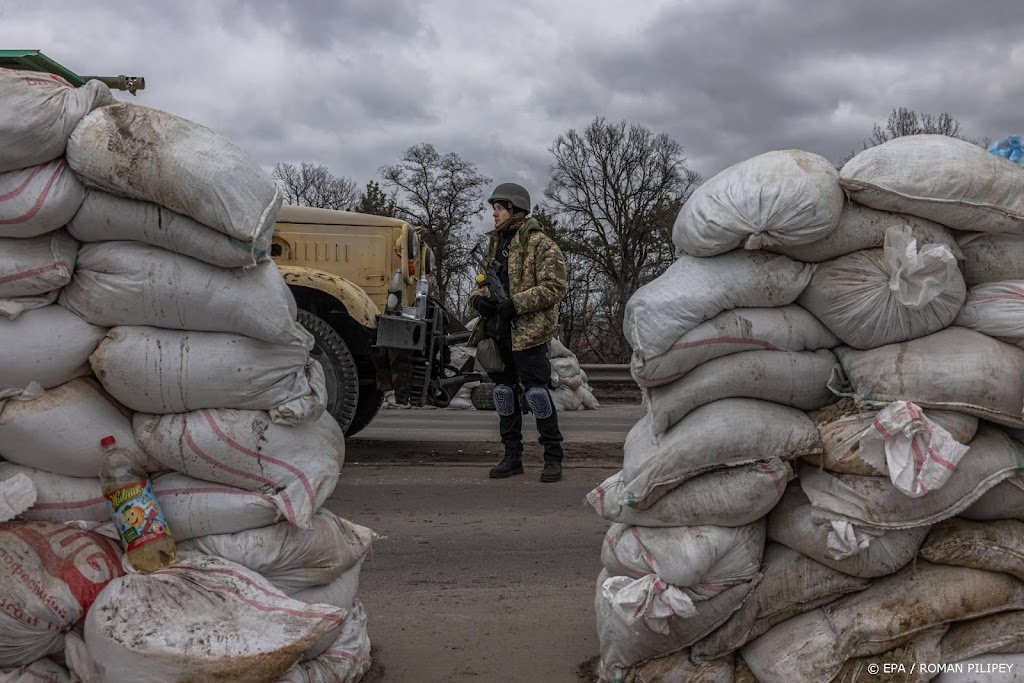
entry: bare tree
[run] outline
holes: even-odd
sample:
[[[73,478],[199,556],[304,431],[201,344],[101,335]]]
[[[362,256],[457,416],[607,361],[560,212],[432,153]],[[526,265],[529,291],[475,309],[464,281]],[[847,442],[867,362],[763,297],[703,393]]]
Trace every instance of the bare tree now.
[[[945,112],[939,114],[921,113],[906,107],[894,108],[889,116],[884,127],[876,123],[870,136],[862,142],[862,151],[881,144],[898,137],[923,134],[939,134],[964,140],[976,144],[980,144],[965,136],[960,122],[950,114]],[[859,152],[853,150],[837,164],[838,169]]]
[[[558,137],[550,149],[555,159],[545,194],[549,208],[558,218],[557,236],[565,251],[578,256],[592,268],[591,289],[602,293],[599,305],[591,298],[588,324],[601,324],[600,352],[605,362],[625,362],[631,353],[622,334],[621,323],[626,303],[636,289],[661,274],[672,263],[671,230],[680,206],[700,183],[700,175],[687,167],[682,147],[665,134],[655,134],[642,125],[609,122],[598,116],[582,133],[572,130]]]
[[[348,210],[352,209],[359,195],[357,184],[349,178],[336,176],[324,165],[302,162],[298,165],[290,163],[280,163],[275,166],[272,176],[280,182],[284,189],[285,203],[294,205],[339,210]]]
[[[454,153],[439,154],[432,144],[424,143],[408,148],[399,163],[382,167],[379,171],[386,188],[394,192],[397,215],[423,228],[426,240],[434,251],[437,262],[437,286],[440,300],[455,308],[461,304],[460,297],[455,295],[470,277],[475,265],[471,255],[474,240],[471,234],[471,222],[484,211],[483,192],[492,179],[480,174],[474,165]]]
[[[397,210],[394,194],[389,195],[383,191],[378,183],[374,180],[370,180],[367,184],[365,190],[360,194],[359,200],[353,209],[357,212],[380,216],[394,217]]]

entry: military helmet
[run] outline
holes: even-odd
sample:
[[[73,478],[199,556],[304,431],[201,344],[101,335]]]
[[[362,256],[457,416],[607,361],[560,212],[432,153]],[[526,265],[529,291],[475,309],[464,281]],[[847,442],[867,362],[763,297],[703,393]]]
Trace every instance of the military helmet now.
[[[520,185],[513,183],[501,183],[494,189],[488,202],[488,205],[492,205],[496,202],[500,201],[509,202],[515,208],[528,213],[531,209],[530,196],[527,190]]]

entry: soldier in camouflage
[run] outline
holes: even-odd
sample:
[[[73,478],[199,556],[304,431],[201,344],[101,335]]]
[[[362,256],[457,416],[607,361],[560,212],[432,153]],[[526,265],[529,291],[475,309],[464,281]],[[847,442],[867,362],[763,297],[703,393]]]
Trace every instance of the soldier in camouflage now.
[[[500,422],[500,434],[505,450],[504,459],[489,472],[491,478],[503,478],[522,473],[522,408],[524,400],[535,417],[540,443],[544,449],[544,465],[540,481],[553,482],[561,480],[562,437],[554,404],[549,390],[551,369],[547,348],[558,323],[558,305],[566,291],[566,274],[564,257],[556,243],[544,233],[538,221],[530,215],[530,196],[524,188],[514,183],[502,183],[496,187],[488,202],[492,206],[495,229],[491,234],[484,267],[495,270],[508,298],[501,301],[480,278],[470,297],[470,306],[483,316],[468,343],[473,347],[486,337],[496,340],[504,370],[488,373],[496,385],[492,396]]]

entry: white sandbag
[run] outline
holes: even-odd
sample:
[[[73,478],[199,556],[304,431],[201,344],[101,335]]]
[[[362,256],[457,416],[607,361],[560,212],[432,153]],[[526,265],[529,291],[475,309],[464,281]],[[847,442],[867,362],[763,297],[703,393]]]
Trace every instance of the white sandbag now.
[[[955,518],[945,521],[933,527],[920,552],[921,556],[934,563],[969,567],[991,571],[1004,572],[1024,580],[1024,556],[1020,553],[1024,545],[1024,522],[1016,520],[1002,520],[983,523]]]
[[[641,586],[627,577],[609,577],[606,571],[602,571],[597,583],[595,601],[601,661],[600,668],[601,680],[617,683],[624,680],[628,668],[653,658],[677,652],[688,647],[716,629],[743,603],[756,581],[731,587],[714,597],[696,604],[695,613],[685,616],[677,615],[669,609],[671,603],[665,594],[680,593],[680,589],[660,583],[652,574],[640,580]],[[643,604],[636,604],[638,587],[643,600],[643,589],[647,588],[648,598]]]
[[[34,483],[25,474],[19,473],[5,479],[0,479],[0,522],[7,522],[22,514],[36,502],[38,492]]]
[[[0,668],[0,683],[77,683],[67,669],[51,659],[44,658],[23,666],[14,668]]]
[[[883,405],[899,400],[908,400],[925,409],[942,409],[963,412],[1009,426],[1024,426],[1024,349],[994,339],[976,331],[960,327],[951,327],[931,335],[910,341],[865,351],[840,346],[835,351],[859,402]]]
[[[575,358],[575,355],[564,346],[564,344],[557,339],[554,338],[550,340],[548,348],[548,355],[550,359],[561,358]]]
[[[581,401],[584,410],[595,410],[600,409],[600,404],[588,385],[582,384],[575,392],[577,396]]]
[[[625,675],[623,683],[668,683],[672,681],[684,681],[690,683],[735,683],[735,665],[733,657],[729,656],[704,663],[695,663],[690,659],[690,650],[684,650],[679,652],[647,661],[632,668]]]
[[[832,680],[840,671],[846,658],[839,650],[838,637],[821,608],[798,615],[780,623],[745,645],[741,651],[743,660],[747,664],[759,683],[819,683]]]
[[[274,683],[358,683],[371,666],[371,646],[366,627],[367,618],[362,603],[356,603],[348,614],[338,636],[328,649],[316,657],[299,663]]]
[[[272,422],[290,424],[316,420],[322,415],[327,400],[323,370],[302,346],[272,344],[237,335],[221,333],[173,331],[147,327],[118,327],[111,330],[89,358],[90,365],[105,389],[120,402],[134,411],[157,414],[181,413],[208,408],[226,408],[269,411]]]
[[[670,490],[644,510],[625,505],[625,485],[622,472],[617,472],[588,493],[586,499],[598,514],[609,521],[648,527],[698,526],[707,525],[733,527],[746,525],[768,514],[780,500],[785,490],[787,481],[793,476],[790,464],[776,457],[765,461],[716,470],[695,477]]]
[[[873,208],[910,214],[932,220],[953,229],[989,232],[1024,234],[1024,199],[1019,191],[1024,179],[1024,168],[990,153],[978,145],[943,135],[914,135],[898,137],[857,154],[845,164],[840,172],[840,182],[853,200]]]
[[[47,293],[64,286],[70,281],[77,257],[78,244],[64,229],[32,238],[0,238],[0,299],[30,296]]]
[[[24,388],[36,381],[46,390],[90,373],[89,357],[107,333],[106,329],[92,325],[60,306],[52,305],[25,312],[13,320],[0,319],[0,349],[5,350],[0,356],[0,388]]]
[[[764,153],[729,167],[702,184],[682,206],[673,228],[673,241],[677,252],[700,257],[707,257],[725,253],[742,245],[745,249],[753,250],[779,244],[805,244],[819,240],[837,227],[845,198],[834,165],[822,156],[798,150],[784,150]]]
[[[684,589],[682,593],[695,603],[716,596],[728,587],[751,581],[758,572],[764,548],[764,519],[735,528],[707,526],[655,528],[613,524],[604,537],[601,559],[610,576],[626,576],[636,579],[652,574],[662,581]]]
[[[282,202],[282,192],[275,182],[247,153],[223,136],[203,126],[163,111],[129,103],[117,103],[97,110],[84,117],[72,133],[67,146],[67,161],[87,186],[132,199],[153,202],[245,242],[265,236],[275,220]]]
[[[1024,479],[1018,474],[999,483],[984,494],[974,503],[958,515],[964,518],[977,521],[988,521],[1004,519],[1015,519],[1024,521]]]
[[[63,227],[71,220],[84,200],[86,190],[71,171],[64,159],[57,159],[41,165],[0,173],[0,237],[11,238],[30,238],[54,231]]]
[[[816,428],[804,412],[794,408],[752,399],[732,398],[701,406],[659,437],[654,436],[649,415],[642,417],[626,436],[624,447],[623,479],[626,483],[623,500],[626,505],[644,510],[674,487],[703,473],[729,466],[748,464],[776,457],[785,460],[820,452],[821,446]]]
[[[250,244],[201,224],[190,218],[153,203],[127,199],[92,189],[87,194],[84,202],[67,227],[69,232],[81,242],[96,242],[118,240],[130,240],[142,242],[224,268],[247,266],[266,259],[274,224],[268,224],[266,232]]]
[[[654,387],[675,381],[704,363],[723,356],[755,350],[790,351],[811,351],[836,347],[840,342],[813,316],[795,304],[776,308],[742,308],[725,311],[683,335],[662,355],[644,360],[634,353],[630,370],[635,381],[642,387]]]
[[[0,172],[30,167],[50,161],[63,155],[72,130],[85,115],[97,107],[115,102],[108,86],[99,81],[91,80],[78,89],[56,74],[6,69],[0,70],[0,100],[4,105],[0,113]]]
[[[348,613],[326,605],[305,605],[287,597],[261,577],[239,565],[218,558],[206,557],[182,561],[147,575],[130,574],[111,582],[100,594],[85,619],[84,635],[89,657],[105,683],[125,683],[138,681],[140,671],[152,683],[176,683],[180,681],[246,680],[273,681],[297,664],[323,640],[335,641]]]
[[[1018,346],[1024,346],[1024,280],[1011,280],[983,284],[972,287],[954,324],[958,326],[975,330],[984,334]]]
[[[958,662],[954,665],[946,664],[942,673],[932,679],[933,683],[1024,683],[1024,654],[994,654],[982,655]]]
[[[696,643],[691,650],[691,658],[695,661],[708,661],[727,656],[774,626],[795,616],[831,602],[844,595],[862,590],[869,584],[867,579],[850,576],[830,568],[780,544],[771,544],[765,549],[761,580],[754,588],[740,609],[722,626],[707,637]]]
[[[878,210],[853,202],[845,202],[837,228],[818,241],[803,245],[776,245],[765,247],[766,251],[785,255],[798,261],[813,263],[828,261],[859,251],[883,247],[887,229],[893,226],[910,225],[913,237],[919,245],[946,245],[959,262],[964,259],[964,255],[951,232],[945,227],[935,222],[911,215]]]
[[[1012,280],[1024,280],[1024,235],[975,232],[960,232],[956,238],[964,253],[964,278],[969,287],[982,284]]]
[[[550,391],[550,393],[557,412],[575,411],[583,409],[583,401],[574,391],[565,386],[560,386]]]
[[[905,529],[893,529],[873,537],[867,546],[856,553],[840,559],[828,552],[828,536],[833,531],[832,526],[811,521],[811,503],[797,482],[793,482],[788,488],[780,503],[769,514],[767,522],[767,540],[780,543],[826,566],[852,576],[870,578],[891,574],[914,559],[929,530],[927,526]]]
[[[115,402],[94,379],[82,377],[46,391],[38,398],[23,401],[12,400],[0,405],[0,457],[14,463],[61,475],[76,477],[97,477],[106,455],[99,442],[106,436],[114,436],[118,445],[141,453],[132,431],[130,412]]]
[[[335,488],[344,454],[344,434],[332,416],[325,411],[317,421],[291,426],[274,424],[266,412],[222,409],[167,415],[136,414],[132,420],[135,438],[145,451],[167,468],[204,480],[268,494],[275,502],[288,522],[301,529],[311,529],[316,512]]]
[[[812,415],[822,440],[823,450],[821,456],[809,456],[804,459],[833,472],[873,476],[889,475],[884,446],[886,440],[864,439],[872,434],[878,434],[874,421],[881,411],[861,409],[850,399],[846,398]],[[923,417],[949,433],[958,444],[968,444],[976,435],[979,423],[978,417],[951,411],[929,410],[923,412]],[[915,438],[923,435],[915,433]]]
[[[846,661],[832,683],[856,683],[860,681],[871,681],[877,674],[871,673],[877,671],[890,680],[894,677],[902,683],[927,683],[935,677],[935,669],[942,660],[940,642],[948,628],[946,624],[917,633],[910,641],[879,654],[862,657],[853,657]]]
[[[109,327],[133,325],[183,330],[233,333],[272,343],[305,345],[309,335],[296,323],[296,303],[275,263],[265,262],[252,268],[225,269],[139,242],[122,241],[87,244],[80,250],[76,270],[71,282],[61,293],[59,303],[93,324]]]
[[[1024,609],[998,613],[970,620],[952,623],[941,641],[941,662],[958,662],[987,653],[1024,653]]]
[[[623,323],[624,333],[634,352],[642,361],[662,355],[686,333],[726,310],[743,307],[777,307],[793,303],[810,281],[815,267],[780,256],[757,251],[738,251],[707,259],[684,256],[678,259],[662,276],[638,289],[627,303]]]
[[[895,487],[888,477],[872,477],[828,473],[808,463],[800,463],[797,468],[800,485],[812,504],[812,521],[829,523],[835,528],[829,536],[830,545],[838,542],[837,536],[843,533],[837,526],[836,520],[849,521],[857,530],[869,535],[871,530],[901,529],[930,525],[957,514],[968,507],[998,482],[1013,476],[1024,458],[1019,447],[1000,430],[990,426],[982,426],[970,445],[970,452],[942,488],[920,497],[911,498]],[[858,532],[857,542],[863,542]]]
[[[353,566],[345,570],[335,579],[328,584],[313,586],[293,592],[283,589],[282,590],[298,601],[310,604],[326,604],[345,609],[351,609],[358,593],[364,556],[358,559]]]
[[[66,526],[39,522],[6,522],[0,524],[0,601],[0,667],[15,667],[29,664],[47,655],[64,650],[64,635],[90,608],[103,587],[123,573],[117,543],[95,533]]]
[[[4,299],[0,299],[0,318],[14,319],[26,311],[37,309],[49,306],[57,301],[60,290],[55,289],[45,293],[31,296],[23,296]]]
[[[838,363],[832,351],[823,349],[813,352],[763,351],[747,351],[711,360],[699,366],[680,379],[669,384],[648,389],[648,406],[653,433],[660,434],[679,422],[699,406],[727,398],[750,398],[795,407],[805,411],[821,409],[837,399],[828,387],[829,380]]]
[[[201,537],[182,542],[177,548],[180,557],[188,553],[199,553],[217,556],[242,565],[266,578],[279,589],[290,595],[307,588],[329,584],[354,565],[368,552],[373,538],[372,530],[343,519],[323,508],[314,515],[310,530],[300,530],[288,522],[282,522],[266,527],[236,533]]]
[[[572,356],[568,357],[555,357],[550,360],[551,368],[562,378],[566,378],[580,374],[580,367],[579,363],[575,357]]]

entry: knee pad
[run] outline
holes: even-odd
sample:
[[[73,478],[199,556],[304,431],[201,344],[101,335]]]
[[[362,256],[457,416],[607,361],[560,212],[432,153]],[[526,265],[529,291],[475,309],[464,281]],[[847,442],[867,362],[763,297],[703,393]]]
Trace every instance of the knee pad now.
[[[546,419],[551,417],[555,411],[550,395],[547,389],[543,387],[532,387],[526,391],[526,399],[536,419]]]
[[[496,411],[500,416],[507,417],[513,415],[516,409],[514,392],[512,388],[506,385],[497,384],[493,389],[492,396]]]

